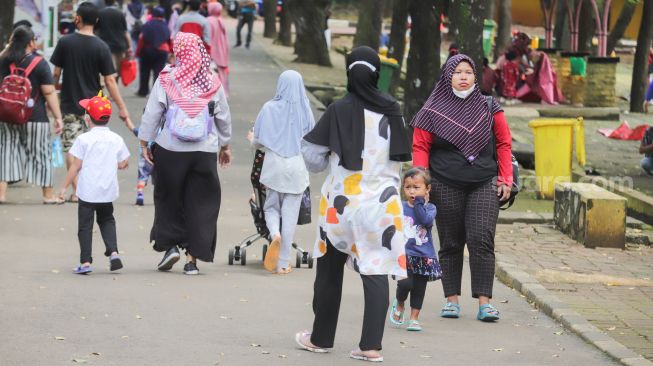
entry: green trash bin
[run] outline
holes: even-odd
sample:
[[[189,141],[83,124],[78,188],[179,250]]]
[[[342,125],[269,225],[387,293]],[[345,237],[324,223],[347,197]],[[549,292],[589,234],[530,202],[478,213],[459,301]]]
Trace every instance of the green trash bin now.
[[[492,47],[494,42],[496,23],[493,19],[484,19],[484,27],[482,37],[483,35],[483,52],[485,57],[489,57],[492,51]]]
[[[381,63],[381,67],[379,73],[379,77],[377,85],[380,90],[384,92],[389,92],[392,76],[394,71],[399,68],[398,63],[394,62],[390,62],[382,59]]]
[[[570,58],[571,70],[571,75],[574,76],[581,76],[585,77],[586,75],[587,63],[584,57],[572,57]]]

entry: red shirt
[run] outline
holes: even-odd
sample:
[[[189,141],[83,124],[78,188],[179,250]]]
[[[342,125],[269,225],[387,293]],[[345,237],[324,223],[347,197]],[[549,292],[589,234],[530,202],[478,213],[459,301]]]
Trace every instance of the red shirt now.
[[[511,144],[512,139],[508,124],[503,111],[498,111],[494,116],[493,132],[495,136],[498,165],[498,184],[504,184],[512,187],[513,180]],[[436,135],[416,127],[413,132],[413,166],[418,167],[429,168],[429,157],[434,136]]]

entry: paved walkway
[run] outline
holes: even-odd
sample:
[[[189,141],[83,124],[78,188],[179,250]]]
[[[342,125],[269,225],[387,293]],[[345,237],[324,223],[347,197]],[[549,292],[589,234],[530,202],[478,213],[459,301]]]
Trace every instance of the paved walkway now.
[[[237,49],[232,52],[231,101],[234,125],[234,166],[220,171],[223,193],[221,214],[218,223],[218,247],[214,263],[200,263],[201,276],[184,277],[179,264],[171,273],[159,273],[154,269],[161,255],[153,252],[147,240],[153,216],[151,188],[147,188],[146,207],[133,206],[136,177],[137,141],[119,122],[111,122],[111,127],[125,138],[133,155],[130,169],[119,173],[121,196],[115,204],[119,243],[125,267],[120,273],[109,273],[98,232],[94,236],[96,261],[94,274],[78,277],[70,272],[79,255],[76,233],[76,205],[42,206],[38,189],[24,184],[12,185],[8,194],[9,204],[0,206],[0,239],[3,261],[0,271],[0,365],[67,365],[80,362],[96,365],[320,365],[361,365],[346,356],[359,339],[363,308],[360,281],[354,273],[347,271],[335,349],[327,355],[314,355],[295,348],[292,338],[295,331],[310,328],[313,270],[299,269],[287,277],[268,275],[260,265],[260,245],[249,250],[247,266],[227,266],[227,249],[254,230],[247,203],[250,193],[249,172],[252,154],[245,139],[245,134],[261,105],[274,94],[276,79],[281,70],[264,54],[257,41],[250,50]],[[437,316],[443,300],[439,282],[428,287],[422,319],[424,331],[418,334],[387,327],[384,345],[385,364],[438,365],[616,365],[606,355],[573,335],[529,304],[516,292],[498,282],[495,287],[495,302],[502,312],[503,320],[493,325],[475,320],[477,306],[469,295],[469,278],[466,274],[462,301],[463,317],[457,320],[445,320]],[[131,86],[124,94],[136,124],[146,100],[132,96],[136,86]],[[296,240],[309,249],[314,238],[314,225],[300,227]],[[317,192],[322,176],[312,176],[313,192]],[[64,172],[58,170],[57,182],[61,181]]]
[[[548,225],[513,224],[499,226],[496,241],[497,258],[500,262],[513,265],[534,276],[543,286],[609,336],[647,358],[653,361],[653,248],[645,246],[628,246],[625,250],[602,248],[588,249],[577,243]]]

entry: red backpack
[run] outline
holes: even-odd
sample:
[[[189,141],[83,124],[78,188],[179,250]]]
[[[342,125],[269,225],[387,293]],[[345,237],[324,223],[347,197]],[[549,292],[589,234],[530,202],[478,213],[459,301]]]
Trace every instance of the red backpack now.
[[[27,68],[19,68],[13,63],[9,66],[10,70],[10,74],[5,77],[0,85],[0,121],[12,124],[21,125],[27,123],[31,116],[36,102],[32,97],[32,86],[29,77],[30,74],[42,59],[39,55],[32,59]]]

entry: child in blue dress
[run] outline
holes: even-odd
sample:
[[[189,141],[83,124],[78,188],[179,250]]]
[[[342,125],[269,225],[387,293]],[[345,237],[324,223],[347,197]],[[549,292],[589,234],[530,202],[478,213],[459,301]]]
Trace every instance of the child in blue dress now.
[[[411,311],[408,322],[407,331],[421,331],[422,329],[418,319],[425,295],[427,283],[441,278],[442,274],[433,243],[432,234],[432,228],[436,214],[436,206],[429,202],[430,176],[428,172],[421,168],[412,168],[404,174],[403,188],[405,201],[403,201],[404,223],[406,235],[408,239],[405,247],[406,257],[407,278],[397,282],[396,298],[393,302],[390,314],[390,322],[396,325],[404,325],[405,302],[409,294]]]

